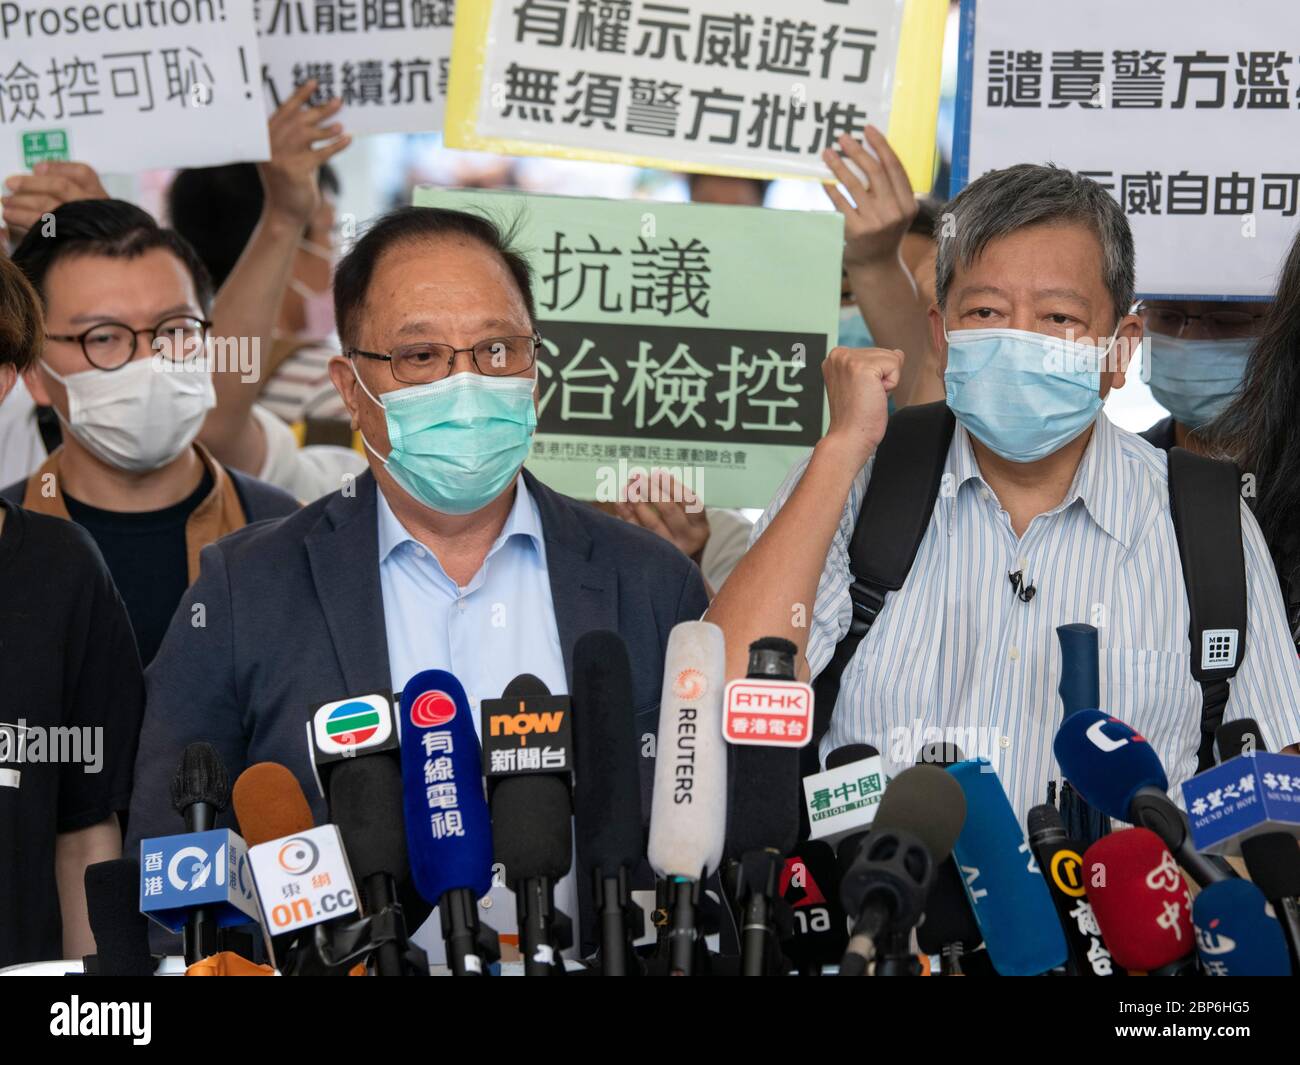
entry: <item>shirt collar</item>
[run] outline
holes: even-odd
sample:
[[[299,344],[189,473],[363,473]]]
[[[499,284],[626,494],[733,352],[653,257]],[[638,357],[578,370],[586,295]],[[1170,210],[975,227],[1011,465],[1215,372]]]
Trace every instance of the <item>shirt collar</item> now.
[[[488,558],[513,536],[522,536],[531,540],[540,555],[544,550],[541,517],[536,503],[526,486],[524,479],[521,475],[516,481],[515,499],[501,531],[488,553]],[[386,561],[392,552],[405,543],[418,543],[396,517],[386,499],[384,492],[380,490],[378,494],[378,551],[380,564]]]
[[[1124,460],[1118,431],[1102,411],[1094,422],[1093,432],[1069,490],[1056,511],[1063,510],[1077,500],[1081,501],[1096,524],[1123,546],[1129,547],[1129,531],[1125,518],[1124,495]],[[963,485],[972,480],[985,485],[966,429],[958,422],[945,466],[945,474],[950,477],[951,492],[940,492],[941,498],[954,499]]]

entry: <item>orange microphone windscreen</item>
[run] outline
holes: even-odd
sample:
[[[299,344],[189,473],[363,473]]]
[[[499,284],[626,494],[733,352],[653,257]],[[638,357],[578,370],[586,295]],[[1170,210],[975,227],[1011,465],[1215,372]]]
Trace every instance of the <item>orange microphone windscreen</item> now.
[[[300,833],[314,827],[315,822],[300,784],[292,772],[282,765],[272,762],[263,762],[251,766],[238,777],[232,792],[232,801],[242,837],[250,847],[271,840]]]

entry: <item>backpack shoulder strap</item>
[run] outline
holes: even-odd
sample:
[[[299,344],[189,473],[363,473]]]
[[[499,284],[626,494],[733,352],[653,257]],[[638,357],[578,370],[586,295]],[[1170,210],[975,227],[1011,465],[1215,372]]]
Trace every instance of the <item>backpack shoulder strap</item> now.
[[[1234,463],[1212,459],[1175,446],[1168,453],[1168,483],[1171,512],[1179,549],[1191,618],[1189,630],[1192,675],[1202,687],[1203,700],[1198,772],[1214,765],[1214,735],[1222,721],[1229,694],[1229,680],[1235,676],[1246,650],[1247,600],[1240,508],[1240,474]]]
[[[816,745],[827,730],[838,695],[841,675],[882,609],[888,592],[899,590],[908,575],[932,515],[956,421],[945,402],[903,408],[893,414],[876,453],[864,500],[849,544],[850,592],[853,614],[848,632],[838,643],[831,660],[815,680],[814,742],[804,749],[816,752]]]

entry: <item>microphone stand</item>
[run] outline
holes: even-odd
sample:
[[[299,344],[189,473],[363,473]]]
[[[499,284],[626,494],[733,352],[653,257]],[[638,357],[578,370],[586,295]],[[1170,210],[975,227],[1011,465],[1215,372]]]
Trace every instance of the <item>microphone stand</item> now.
[[[779,951],[769,949],[773,939],[773,911],[783,859],[772,847],[747,851],[733,870],[735,878],[735,896],[743,917],[741,944],[741,976],[777,975],[779,971]]]
[[[600,963],[602,975],[609,976],[643,975],[643,968],[632,946],[633,937],[629,931],[629,925],[639,925],[644,921],[641,908],[632,902],[626,866],[619,865],[614,875],[605,875],[601,869],[594,870],[593,896],[595,908],[600,917]]]
[[[445,891],[438,904],[448,963],[454,976],[486,976],[488,966],[498,961],[500,956],[498,934],[489,925],[479,923],[473,890],[466,888],[456,888]]]
[[[566,915],[554,908],[553,883],[549,877],[530,877],[524,879],[517,888],[517,913],[521,948],[526,976],[565,975],[567,971],[560,951],[571,945],[571,923]]]

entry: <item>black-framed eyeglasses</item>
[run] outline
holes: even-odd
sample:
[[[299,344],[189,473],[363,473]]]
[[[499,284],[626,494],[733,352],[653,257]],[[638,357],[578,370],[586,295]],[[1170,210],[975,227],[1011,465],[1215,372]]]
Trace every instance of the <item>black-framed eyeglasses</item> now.
[[[444,379],[450,374],[456,354],[470,352],[477,372],[489,376],[512,376],[527,372],[535,364],[537,350],[543,338],[535,332],[530,336],[493,337],[480,341],[468,349],[458,349],[448,344],[422,342],[403,345],[384,355],[353,348],[343,353],[349,357],[358,356],[389,363],[395,380],[404,384],[425,384]]]
[[[136,330],[120,322],[101,322],[79,334],[71,335],[46,334],[47,340],[79,343],[87,359],[93,367],[103,370],[116,370],[133,360],[139,336],[146,335],[155,355],[175,361],[181,361],[197,353],[212,325],[211,321],[188,315],[166,317],[154,327]]]
[[[1264,319],[1264,315],[1254,315],[1244,311],[1227,310],[1213,311],[1198,315],[1187,314],[1181,310],[1158,306],[1144,305],[1139,312],[1145,324],[1153,331],[1168,336],[1180,336],[1190,321],[1200,321],[1207,336],[1216,339],[1226,339],[1252,337],[1257,335]]]

